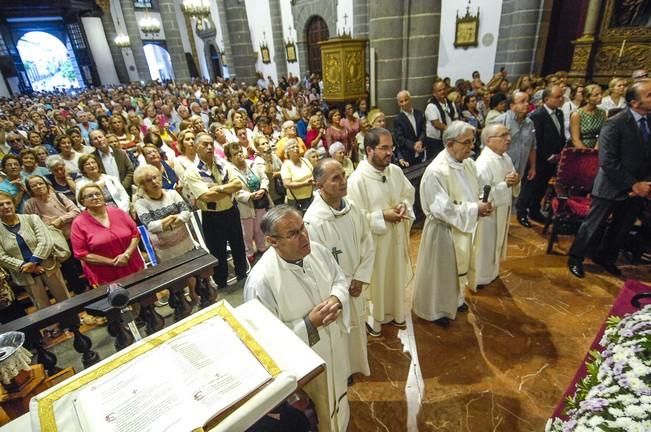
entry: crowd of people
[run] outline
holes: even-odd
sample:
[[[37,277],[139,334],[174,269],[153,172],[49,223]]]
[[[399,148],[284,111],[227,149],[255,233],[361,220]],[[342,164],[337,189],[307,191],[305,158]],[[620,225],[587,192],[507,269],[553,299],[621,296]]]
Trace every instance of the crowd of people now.
[[[407,89],[396,94],[398,113],[388,131],[383,112],[362,99],[337,109],[320,97],[322,87],[317,77],[283,80],[277,86],[261,78],[251,86],[231,80],[157,83],[90,89],[74,96],[61,93],[36,94],[0,101],[0,148],[3,180],[0,184],[0,264],[15,285],[23,288],[37,309],[50,306],[50,293],[56,302],[143,269],[137,224],[147,228],[158,261],[169,260],[196,247],[187,225],[193,211],[200,211],[206,248],[219,260],[214,272],[188,281],[188,296],[196,305],[198,283],[228,290],[228,249],[232,258],[235,278],[245,283],[244,298],[257,298],[327,361],[332,426],[343,431],[348,423],[346,380],[354,373],[370,374],[366,348],[367,336],[381,336],[383,324],[406,328],[405,287],[414,276],[409,251],[409,233],[415,217],[413,206],[416,192],[426,219],[415,270],[413,310],[417,316],[446,328],[459,312],[466,312],[465,291],[484,287],[499,276],[499,263],[505,252],[512,206],[521,225],[531,228],[530,220],[544,222],[540,204],[563,147],[594,148],[605,154],[598,180],[605,191],[593,226],[583,227],[570,255],[570,272],[582,278],[581,260],[612,212],[618,217],[614,232],[606,235],[608,255],[601,262],[612,274],[621,236],[637,216],[623,213],[619,201],[636,202],[625,211],[639,211],[651,188],[649,131],[642,121],[651,113],[651,83],[640,70],[633,81],[613,78],[604,99],[600,85],[570,82],[564,72],[546,76],[526,75],[511,83],[503,69],[485,85],[476,71],[470,80],[436,79],[424,110],[415,109]],[[623,110],[639,125],[642,154],[621,161],[620,136],[608,128],[608,118]],[[427,163],[419,191],[415,190],[402,169]]]

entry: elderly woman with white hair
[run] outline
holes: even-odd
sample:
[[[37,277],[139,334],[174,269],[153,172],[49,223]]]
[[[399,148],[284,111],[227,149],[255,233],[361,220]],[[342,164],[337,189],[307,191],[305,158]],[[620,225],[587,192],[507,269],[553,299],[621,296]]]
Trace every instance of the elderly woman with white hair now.
[[[345,146],[340,142],[335,142],[329,146],[328,151],[331,157],[341,163],[345,173],[346,178],[349,178],[352,173],[353,173],[354,169],[353,163],[350,157],[347,156]]]
[[[286,159],[281,168],[281,176],[284,185],[287,191],[286,203],[304,212],[306,211],[312,201],[314,185],[313,170],[312,164],[300,155],[297,141],[294,139],[287,141],[285,152]]]
[[[469,310],[464,297],[466,287],[475,288],[475,267],[473,247],[473,237],[479,218],[490,215],[492,208],[490,202],[483,202],[480,196],[482,189],[474,161],[470,158],[475,141],[475,128],[467,123],[460,121],[453,121],[443,133],[443,142],[445,150],[440,152],[426,169],[421,181],[420,196],[422,208],[426,216],[416,268],[413,302],[413,312],[421,318],[430,321],[444,328],[449,327],[449,321],[455,319],[457,313]]]
[[[283,160],[287,158],[286,154],[285,149],[290,140],[295,140],[298,147],[300,157],[303,157],[307,149],[303,141],[297,134],[296,126],[293,121],[289,120],[282,124],[282,137],[276,144],[276,155]]]
[[[50,173],[46,177],[51,184],[54,191],[64,194],[69,199],[74,202],[76,202],[76,198],[75,194],[76,190],[76,185],[75,181],[79,176],[77,173],[69,171],[65,160],[59,155],[51,155],[46,160],[46,165]]]

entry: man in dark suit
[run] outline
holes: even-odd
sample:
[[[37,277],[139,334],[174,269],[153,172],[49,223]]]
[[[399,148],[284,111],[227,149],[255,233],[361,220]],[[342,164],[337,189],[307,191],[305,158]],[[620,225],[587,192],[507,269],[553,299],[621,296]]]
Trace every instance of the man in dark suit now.
[[[396,97],[401,110],[394,120],[393,129],[394,140],[398,151],[407,162],[411,165],[426,161],[426,153],[424,144],[425,130],[425,123],[424,114],[420,111],[412,107],[409,92],[406,90],[401,90]]]
[[[649,129],[651,122],[651,79],[645,79],[636,82],[630,86],[625,95],[628,108],[608,120],[602,128],[598,140],[600,167],[593,187],[591,207],[577,234],[569,253],[568,267],[572,274],[580,278],[584,278],[583,260],[586,255],[590,254],[593,261],[613,275],[620,276],[621,272],[615,263],[624,240],[642,209],[644,200],[651,196],[651,140]],[[612,215],[612,222],[606,227],[608,219]]]
[[[559,108],[563,102],[563,91],[559,85],[553,85],[546,88],[543,93],[543,105],[536,109],[530,116],[534,124],[536,139],[535,173],[533,178],[525,182],[516,204],[517,215],[519,223],[526,227],[531,227],[529,218],[544,224],[545,218],[540,211],[540,204],[546,190],[548,182],[555,173],[558,157],[566,142],[563,114]]]
[[[97,129],[92,131],[89,135],[90,140],[95,149],[94,153],[98,158],[100,162],[100,169],[108,175],[112,175],[119,178],[121,183],[130,196],[132,191],[134,167],[125,151],[109,144],[102,130]]]

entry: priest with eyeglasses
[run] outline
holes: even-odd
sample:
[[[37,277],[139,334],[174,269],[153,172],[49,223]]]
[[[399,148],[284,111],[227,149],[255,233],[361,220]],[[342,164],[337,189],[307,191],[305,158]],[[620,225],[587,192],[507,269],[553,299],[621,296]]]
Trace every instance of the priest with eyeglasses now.
[[[446,329],[458,313],[469,310],[465,300],[465,287],[475,288],[475,262],[473,248],[473,239],[479,218],[489,216],[492,210],[491,202],[482,202],[479,197],[483,187],[480,183],[474,161],[470,158],[474,144],[475,128],[467,123],[454,120],[443,133],[443,142],[445,150],[440,152],[426,169],[421,181],[420,192],[421,203],[426,219],[422,234],[414,283],[413,310],[418,317],[435,323]]]

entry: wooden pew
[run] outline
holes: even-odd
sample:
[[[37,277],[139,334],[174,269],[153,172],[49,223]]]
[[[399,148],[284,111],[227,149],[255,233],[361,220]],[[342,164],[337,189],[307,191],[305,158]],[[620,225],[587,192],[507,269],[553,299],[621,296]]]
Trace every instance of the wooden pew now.
[[[91,340],[80,332],[80,326],[78,314],[86,309],[89,305],[105,299],[107,295],[106,286],[101,286],[23,317],[0,326],[0,334],[10,331],[19,331],[25,333],[26,338],[25,347],[37,351],[37,361],[44,364],[50,376],[62,370],[56,366],[57,358],[44,348],[41,338],[40,330],[52,324],[59,323],[61,327],[69,329],[74,335],[73,348],[82,355],[82,362],[86,368],[100,360],[98,354],[92,350]],[[129,291],[132,303],[156,292],[165,289],[182,294],[182,288],[190,276],[198,275],[215,266],[218,260],[203,249],[196,249],[171,260],[116,281]],[[187,300],[180,308],[188,308]]]

